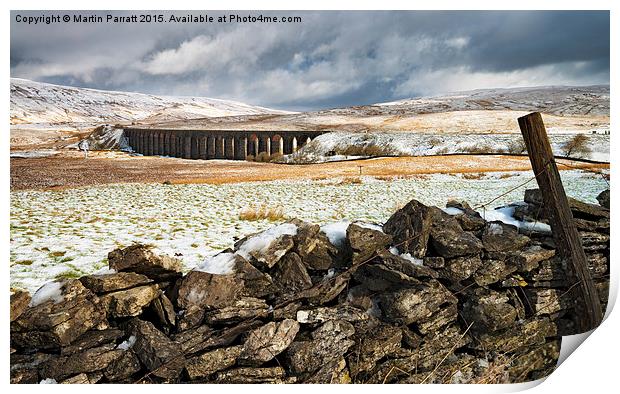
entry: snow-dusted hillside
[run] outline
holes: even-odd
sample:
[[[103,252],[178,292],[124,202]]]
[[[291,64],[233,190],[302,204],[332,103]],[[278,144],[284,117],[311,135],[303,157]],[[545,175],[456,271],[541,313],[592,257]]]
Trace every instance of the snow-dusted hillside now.
[[[610,107],[610,94],[609,85],[584,86],[583,87],[557,86],[532,87],[499,89],[488,89],[460,92],[439,96],[416,98],[376,104],[382,110],[405,110],[419,114],[458,111],[485,110],[501,110],[534,111],[563,116],[568,115],[609,115]]]
[[[246,115],[175,122],[174,127],[205,129],[228,129],[251,128],[257,130],[285,129],[290,130],[325,130],[349,132],[402,132],[440,134],[447,133],[520,133],[516,119],[532,111],[542,112],[549,133],[573,133],[578,132],[604,134],[609,132],[609,85],[601,86],[568,87],[564,86],[479,90],[431,97],[413,98],[387,103],[372,104],[282,115],[262,116]]]
[[[439,134],[394,132],[390,133],[358,133],[334,132],[320,135],[295,153],[281,158],[283,162],[300,164],[357,159],[363,157],[398,156],[425,156],[455,154],[526,154],[522,136],[516,133],[494,134],[457,133]],[[586,159],[604,162],[610,162],[610,135],[586,134],[587,151],[574,152],[571,157],[577,159]],[[575,134],[566,133],[549,135],[553,151],[559,157],[566,156],[564,145],[573,138]]]
[[[21,79],[11,78],[10,87],[10,124],[39,123],[88,123],[99,122],[104,123],[139,121],[145,122],[179,120],[197,118],[239,115],[284,114],[288,112],[250,105],[238,102],[200,97],[185,97],[159,96],[128,92],[107,91],[63,86],[37,82]]]

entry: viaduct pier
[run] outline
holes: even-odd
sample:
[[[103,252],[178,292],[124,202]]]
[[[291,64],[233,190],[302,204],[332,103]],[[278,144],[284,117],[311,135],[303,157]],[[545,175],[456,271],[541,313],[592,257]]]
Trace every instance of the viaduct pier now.
[[[250,155],[255,157],[264,152],[269,155],[292,154],[308,142],[327,131],[248,131],[226,130],[176,130],[124,128],[124,133],[129,145],[135,152],[145,155],[157,155],[191,159],[216,159],[245,160]]]

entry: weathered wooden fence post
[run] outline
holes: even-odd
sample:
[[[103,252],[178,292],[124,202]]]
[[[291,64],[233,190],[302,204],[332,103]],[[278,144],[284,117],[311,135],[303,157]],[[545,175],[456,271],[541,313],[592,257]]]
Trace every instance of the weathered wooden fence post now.
[[[556,246],[556,252],[569,269],[568,276],[574,280],[576,299],[577,328],[582,332],[588,331],[597,327],[602,322],[602,311],[598,294],[588,268],[585,254],[580,237],[577,231],[568,202],[554,158],[540,112],[535,112],[517,119],[527,147],[528,153],[542,196],[544,205],[549,215],[549,219]]]

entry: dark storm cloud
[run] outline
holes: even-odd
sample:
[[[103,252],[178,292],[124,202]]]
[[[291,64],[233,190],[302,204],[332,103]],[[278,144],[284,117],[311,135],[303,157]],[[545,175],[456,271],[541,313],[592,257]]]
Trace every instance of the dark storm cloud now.
[[[303,23],[285,24],[238,23],[234,24],[73,24],[27,25],[15,21],[16,14],[41,16],[41,12],[13,11],[11,15],[11,76],[55,83],[106,89],[129,90],[159,94],[206,96],[239,100],[261,105],[300,109],[342,106],[385,101],[425,94],[480,88],[559,84],[609,84],[609,12],[560,11],[368,12],[264,12],[263,15],[297,15],[303,17]],[[176,16],[187,12],[177,11]]]

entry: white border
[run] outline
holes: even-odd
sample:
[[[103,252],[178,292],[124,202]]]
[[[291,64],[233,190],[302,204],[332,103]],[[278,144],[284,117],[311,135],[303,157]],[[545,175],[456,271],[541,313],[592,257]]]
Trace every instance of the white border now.
[[[381,9],[456,10],[466,9],[471,10],[578,10],[611,10],[611,124],[615,125],[614,110],[617,96],[615,86],[618,65],[617,58],[618,15],[619,1],[591,0],[584,2],[562,0],[491,1],[471,0],[466,2],[441,0],[423,3],[388,0],[376,1],[365,0],[342,2],[322,0],[299,2],[277,0],[256,2],[237,0],[204,2],[179,0],[172,2],[134,1],[130,4],[126,1],[112,0],[86,3],[72,0],[50,2],[36,1],[6,1],[5,23],[1,23],[3,65],[6,77],[2,81],[5,119],[9,120],[9,84],[10,68],[9,61],[10,25],[7,21],[10,9],[94,9],[107,10],[122,9],[151,10],[155,9],[268,10],[331,10],[346,9],[369,10]],[[612,281],[610,292],[610,306],[606,319],[571,356],[566,359],[546,381],[519,385],[455,385],[451,386],[433,385],[410,387],[405,385],[391,386],[390,391],[452,392],[457,390],[462,393],[513,392],[533,387],[533,392],[610,392],[617,383],[620,324],[619,312],[609,315],[617,297],[618,283],[617,267],[618,255],[616,247],[611,249]],[[6,187],[1,199],[2,234],[1,255],[4,262],[4,276],[5,290],[2,294],[5,317],[8,316],[9,260],[9,187]],[[380,388],[369,386],[337,386],[319,387],[308,385],[301,385],[294,388],[296,392],[308,392],[317,390],[338,391],[373,392]],[[9,158],[9,130],[6,126],[0,152],[2,179],[5,185],[10,185]],[[199,391],[209,390],[220,391],[237,390],[239,386],[217,386],[187,385],[182,390]],[[617,239],[616,213],[620,208],[617,199],[612,199],[612,239]],[[259,392],[281,392],[292,387],[270,385],[252,387]],[[141,385],[131,389],[160,392],[169,391],[170,387],[159,385]],[[1,371],[3,384],[9,385],[9,361],[6,352]],[[84,389],[76,385],[60,387],[48,385],[47,390],[58,391],[78,392]],[[3,349],[9,349],[9,326],[6,319],[2,327]],[[563,348],[563,357],[570,346],[582,341],[586,335],[579,338],[566,338]],[[13,392],[22,391],[37,387],[15,385],[5,388]],[[107,392],[111,388],[102,384],[87,388],[96,392]],[[618,146],[612,132],[611,151],[615,152]],[[615,180],[615,156],[611,155],[613,177]]]

